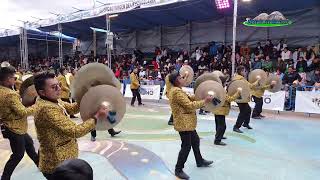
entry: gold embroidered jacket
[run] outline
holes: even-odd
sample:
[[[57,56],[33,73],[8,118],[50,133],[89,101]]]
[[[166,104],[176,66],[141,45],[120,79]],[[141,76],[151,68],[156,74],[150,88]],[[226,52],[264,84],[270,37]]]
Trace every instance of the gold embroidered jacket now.
[[[212,113],[216,115],[224,115],[224,116],[229,114],[231,105],[231,102],[236,100],[240,95],[240,92],[235,93],[233,96],[226,95],[226,97],[224,105],[220,107],[215,109]]]
[[[37,111],[34,118],[37,135],[40,144],[39,153],[40,160],[39,161],[39,168],[41,172],[48,173],[52,173],[57,166],[62,162],[67,159],[76,158],[78,157],[78,148],[77,139],[85,135],[95,128],[95,121],[92,119],[87,120],[82,123],[78,125],[69,118],[67,114],[75,114],[79,111],[79,107],[76,103],[72,104],[63,102],[59,100],[58,103],[56,103],[39,98],[36,103],[37,107]]]
[[[27,120],[27,116],[31,115],[35,112],[34,106],[27,108],[22,104],[20,98],[19,94],[15,91],[6,87],[2,86],[0,86],[0,121],[11,131],[15,133],[20,135],[28,133],[27,132],[28,127]]]
[[[130,88],[133,89],[138,89],[140,85],[139,80],[137,74],[136,75],[133,71],[130,75],[131,85],[130,83]]]
[[[170,91],[169,97],[170,108],[171,106],[174,122],[173,120],[175,130],[180,132],[181,131],[191,131],[195,130],[197,123],[196,109],[198,109],[204,106],[205,105],[205,101],[203,100],[199,101],[195,101],[194,96],[189,97],[181,88],[176,87],[172,87]]]
[[[61,75],[60,74],[57,78],[60,84],[61,88],[61,94],[60,98],[67,99],[69,99],[70,91],[70,89],[65,76]]]
[[[252,89],[258,86],[259,81],[257,81],[253,83],[248,82],[243,76],[236,74],[232,79],[232,81],[239,80],[241,80],[247,83],[250,89]],[[252,97],[249,97],[246,102],[243,103],[247,103],[250,102],[251,98]]]
[[[264,94],[265,90],[267,90],[271,88],[271,85],[266,85],[262,87],[253,88],[251,91],[251,95],[255,96],[256,97],[261,98]]]

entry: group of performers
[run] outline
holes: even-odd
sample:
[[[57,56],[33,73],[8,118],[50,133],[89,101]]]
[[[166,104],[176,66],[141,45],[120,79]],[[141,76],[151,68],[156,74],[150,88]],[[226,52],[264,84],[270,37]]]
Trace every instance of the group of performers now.
[[[15,89],[19,90],[20,81],[16,81],[18,78],[15,68],[11,66],[6,67],[1,67],[0,72],[0,103],[2,104],[0,108],[0,116],[1,130],[3,137],[9,140],[12,153],[4,168],[1,180],[9,180],[14,170],[24,156],[25,151],[47,179],[55,179],[55,171],[59,164],[68,159],[76,159],[78,156],[78,145],[76,139],[85,135],[90,132],[95,139],[95,126],[98,118],[106,119],[108,115],[108,109],[102,106],[91,119],[83,121],[83,123],[77,125],[74,121],[72,121],[70,116],[79,113],[79,105],[76,103],[69,103],[70,89],[66,80],[66,70],[62,68],[58,77],[54,73],[46,72],[39,72],[34,74],[34,85],[39,97],[29,106],[27,107],[22,104],[20,95]],[[34,115],[34,120],[37,137],[40,145],[38,153],[35,150],[32,138],[27,132],[28,128],[27,116]],[[113,129],[108,129],[109,133],[113,136],[119,133]]]
[[[0,72],[0,105],[1,103],[0,114],[1,130],[4,138],[9,139],[12,152],[11,157],[5,165],[1,180],[9,180],[14,170],[23,157],[26,152],[47,179],[54,179],[56,170],[59,164],[68,159],[74,159],[78,157],[78,150],[77,139],[91,132],[91,140],[95,142],[96,134],[95,127],[97,120],[108,116],[108,109],[105,107],[100,107],[93,117],[78,125],[70,119],[79,112],[79,105],[76,103],[70,103],[70,81],[72,81],[72,76],[67,79],[67,70],[62,68],[58,77],[54,74],[49,72],[41,72],[34,74],[34,85],[39,97],[29,106],[23,106],[20,95],[12,88],[20,86],[17,80],[15,68],[10,67],[1,67]],[[174,129],[179,132],[181,140],[181,148],[175,168],[175,175],[182,179],[189,179],[189,176],[182,170],[192,147],[196,159],[197,167],[209,167],[214,161],[205,160],[202,156],[200,150],[200,140],[196,130],[197,122],[196,110],[201,108],[212,102],[214,98],[209,94],[205,99],[196,101],[194,96],[187,95],[181,88],[187,85],[184,80],[186,77],[182,76],[179,72],[174,72],[166,77],[166,91],[172,111],[172,114],[168,123],[174,125]],[[230,107],[230,103],[241,96],[241,88],[234,95],[230,96],[227,95],[225,103],[220,107],[211,112],[215,115],[216,132],[214,144],[219,145],[226,145],[221,139],[225,139],[224,135],[226,128],[225,116],[229,115]],[[246,79],[246,74],[244,66],[239,66],[236,71],[237,73],[232,79],[232,81],[239,80],[246,82],[250,86],[252,95],[256,104],[252,114],[252,118],[262,118],[262,96],[265,89],[272,88],[273,84],[259,87],[259,80],[251,84]],[[243,133],[240,129],[242,126],[252,130],[250,123],[251,109],[248,103],[250,98],[243,102],[238,104],[240,111],[236,123],[233,128],[236,133]],[[141,98],[139,92],[140,83],[137,74],[137,69],[135,69],[130,76],[132,81],[131,88],[133,95],[131,105],[133,106],[136,98],[138,98],[138,105],[142,105]],[[28,127],[27,116],[34,115],[34,121],[38,140],[40,145],[38,153],[35,150],[32,139],[27,132]],[[112,137],[120,132],[110,128],[108,131]]]
[[[212,102],[213,97],[209,95],[203,100],[196,101],[194,95],[189,95],[181,89],[185,84],[184,77],[178,72],[174,72],[166,77],[166,96],[168,97],[172,113],[172,114],[168,123],[169,125],[173,124],[176,131],[178,131],[181,139],[181,147],[175,169],[175,175],[181,179],[189,179],[189,177],[183,170],[185,162],[192,147],[196,161],[198,167],[209,167],[214,161],[208,161],[202,158],[199,147],[200,143],[199,137],[196,131],[197,121],[196,110],[202,108],[207,104]],[[242,89],[238,88],[237,92],[231,96],[226,96],[225,102],[222,106],[215,109],[211,112],[215,115],[216,133],[214,143],[216,145],[225,145],[227,144],[221,141],[227,138],[224,135],[226,128],[226,123],[225,118],[229,113],[231,106],[231,102],[234,101],[241,96]],[[232,78],[231,82],[237,80],[241,80],[248,84],[252,92],[251,93],[256,103],[255,107],[253,111],[252,118],[260,118],[265,117],[261,115],[263,102],[262,97],[266,89],[273,87],[275,83],[273,81],[270,86],[269,84],[259,88],[259,79],[255,82],[251,84],[246,79],[246,74],[245,67],[241,66],[237,66],[236,75]],[[240,111],[236,123],[233,128],[233,131],[239,133],[243,133],[240,129],[241,126],[252,129],[250,125],[251,108],[249,105],[250,98],[241,103],[237,103]]]

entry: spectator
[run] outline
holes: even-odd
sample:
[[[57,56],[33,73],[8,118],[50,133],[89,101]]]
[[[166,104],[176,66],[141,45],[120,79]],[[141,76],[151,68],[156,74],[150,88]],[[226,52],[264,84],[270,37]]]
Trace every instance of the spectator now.
[[[218,46],[217,46],[215,41],[214,41],[208,45],[210,45],[210,51],[209,55],[213,57],[216,56],[217,56],[218,52]]]
[[[269,56],[266,56],[265,60],[262,60],[262,66],[261,64],[262,68],[263,69],[266,71],[271,72],[273,68],[272,66],[272,62],[270,60]]]
[[[282,73],[280,69],[277,69],[276,73],[274,74],[277,76],[282,80],[284,75],[284,73]]]
[[[175,69],[177,71],[179,71],[182,66],[182,60],[178,59],[176,62]]]
[[[273,51],[273,46],[275,45],[273,45],[271,40],[269,38],[266,42],[266,44],[264,48],[264,52],[263,52],[265,56],[270,56],[271,55]]]
[[[256,48],[254,49],[254,53],[257,57],[257,55],[262,55],[263,53],[263,49],[261,45],[261,42],[258,42]]]
[[[284,41],[284,39],[282,39],[279,41],[279,45],[278,43],[277,48],[278,52],[282,52],[284,49],[285,47],[286,49],[287,45]]]
[[[296,69],[298,72],[299,73],[306,72],[307,68],[307,63],[305,59],[301,56],[300,56],[298,61],[296,65]]]
[[[284,46],[283,52],[282,50],[281,56],[282,60],[286,63],[288,63],[288,62],[291,58],[291,53],[286,46],[285,48]]]
[[[247,43],[246,42],[242,45],[244,46],[241,46],[240,51],[240,55],[246,58],[249,58],[250,56],[250,49]]]
[[[154,69],[159,69],[159,63],[155,60],[153,60],[152,63]]]
[[[199,61],[202,55],[202,51],[198,46],[195,51],[196,53],[196,61]]]
[[[314,60],[316,55],[314,51],[311,46],[308,46],[307,49],[306,53],[306,57],[307,61],[311,61]]]
[[[118,67],[115,73],[115,77],[118,78],[120,78],[122,73],[122,68],[120,67]]]
[[[139,79],[147,78],[146,77],[146,72],[144,67],[141,67],[140,70],[139,75]]]
[[[188,65],[188,60],[184,60],[184,64],[182,65]]]
[[[303,59],[306,59],[306,55],[305,52],[303,52],[301,47],[297,48],[299,49],[295,49],[297,50],[293,53],[293,57],[292,58],[295,64],[296,64],[300,57],[303,57]]]
[[[276,47],[273,47],[272,52],[270,56],[271,61],[272,63],[272,67],[273,67],[272,71],[276,71],[278,66],[278,59],[279,55]]]
[[[288,69],[288,73],[285,74],[283,78],[283,84],[286,85],[292,85],[294,81],[298,80],[300,83],[302,79],[298,73],[294,71],[293,67],[291,65]]]
[[[319,59],[320,57],[318,56],[316,57],[315,57],[311,63],[308,67],[309,68],[307,68],[309,72],[311,71],[315,71],[313,70],[320,68],[320,63]]]
[[[259,56],[256,56],[253,63],[252,64],[252,69],[261,69],[262,65],[261,60]]]
[[[317,69],[311,74],[310,81],[308,81],[307,85],[312,86],[317,86],[317,90],[318,89],[320,88],[320,69]]]

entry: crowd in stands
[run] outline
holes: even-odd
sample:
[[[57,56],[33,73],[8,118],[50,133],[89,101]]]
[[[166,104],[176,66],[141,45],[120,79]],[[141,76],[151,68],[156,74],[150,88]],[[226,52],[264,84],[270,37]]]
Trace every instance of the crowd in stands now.
[[[184,50],[177,52],[172,51],[166,48],[158,48],[157,46],[152,54],[145,54],[136,49],[132,54],[127,54],[112,56],[112,68],[117,78],[128,82],[129,73],[136,67],[140,68],[139,77],[148,84],[161,84],[167,74],[174,70],[178,70],[184,65],[190,65],[193,69],[195,73],[195,78],[207,71],[219,70],[227,74],[231,75],[232,62],[231,64],[232,50],[231,45],[227,45],[211,42],[207,46],[201,47],[197,47],[191,52]],[[263,69],[268,72],[277,74],[283,81],[283,85],[291,85],[295,82],[302,86],[307,86],[319,85],[320,81],[320,77],[319,72],[320,68],[319,55],[319,50],[317,46],[299,47],[294,48],[287,45],[283,39],[278,42],[268,40],[263,43],[259,42],[254,46],[249,47],[247,43],[237,43],[235,50],[236,54],[235,59],[236,66],[241,65],[245,66],[248,72],[254,69]],[[89,55],[83,55],[78,51],[73,57],[64,56],[64,65],[70,70],[79,68],[88,63],[97,61],[103,63],[108,64],[107,55],[102,55],[94,58],[92,53]],[[57,73],[60,66],[58,58],[38,58],[33,56],[29,56],[29,62],[31,69],[40,68],[44,70],[52,69]]]

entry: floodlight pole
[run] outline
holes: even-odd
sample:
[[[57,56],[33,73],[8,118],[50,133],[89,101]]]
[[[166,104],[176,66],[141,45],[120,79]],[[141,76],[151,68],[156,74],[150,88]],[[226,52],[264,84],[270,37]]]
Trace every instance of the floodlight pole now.
[[[24,67],[23,61],[24,57],[24,46],[23,41],[24,43],[23,38],[23,34],[24,32],[23,27],[20,27],[20,33],[19,37],[20,41],[20,64],[23,69]]]
[[[233,32],[232,49],[232,76],[234,75],[235,71],[235,64],[236,48],[235,50],[236,46],[236,36],[237,20],[237,14],[238,4],[238,0],[234,0],[234,4],[233,21]]]
[[[108,38],[110,36],[108,36],[111,31],[110,24],[110,19],[109,14],[106,14],[106,29],[107,31],[106,36],[107,44],[106,42],[107,49],[107,53],[108,65],[110,69],[111,67],[111,46],[113,46],[109,43]]]
[[[27,34],[27,30],[26,23],[24,23],[24,29],[23,27],[24,37],[23,35],[24,43],[24,61],[25,69],[29,69],[28,54],[28,45]]]
[[[26,22],[23,22],[24,26],[20,28],[20,53],[21,63],[21,67],[25,68],[26,69],[30,68],[29,67],[28,58],[28,52],[27,35]]]

